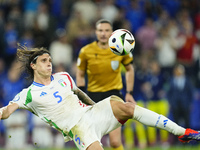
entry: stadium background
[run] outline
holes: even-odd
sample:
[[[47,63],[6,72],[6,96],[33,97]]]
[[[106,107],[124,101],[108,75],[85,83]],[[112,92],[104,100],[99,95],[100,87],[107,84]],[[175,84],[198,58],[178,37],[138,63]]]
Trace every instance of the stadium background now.
[[[184,65],[186,70],[186,74],[190,79],[193,86],[193,96],[194,96],[190,110],[191,112],[190,127],[200,131],[200,122],[199,120],[200,112],[199,108],[200,104],[200,60],[199,50],[200,30],[200,0],[103,0],[0,0],[0,106],[6,105],[20,91],[31,83],[25,80],[26,73],[17,69],[20,64],[14,62],[16,54],[17,43],[25,44],[28,47],[46,47],[51,51],[53,58],[54,71],[68,71],[75,80],[76,66],[76,60],[81,47],[95,40],[95,23],[98,19],[105,18],[109,20],[113,23],[113,29],[125,28],[131,31],[136,39],[136,46],[133,53],[135,70],[137,72],[146,66],[148,69],[148,63],[151,59],[157,61],[165,76],[164,80],[165,84],[162,88],[165,97],[167,94],[167,90],[169,86],[169,81],[172,77],[172,72],[173,66],[177,63]],[[10,119],[0,122],[0,148],[7,149],[33,149],[37,148],[46,149],[74,149],[74,144],[70,142],[65,144],[61,135],[44,124],[27,111],[16,111]],[[159,145],[149,149],[199,149],[198,143],[184,144],[176,145],[169,135],[169,144],[166,148]],[[169,53],[163,53],[167,50],[162,51],[163,46],[159,47],[158,43],[159,39],[166,41],[170,49]],[[186,43],[189,44],[175,47],[170,46],[169,40],[179,43]],[[109,144],[106,136],[102,141],[106,147]],[[136,80],[135,87],[139,89],[142,85]],[[168,117],[173,120],[169,110]],[[122,89],[123,95],[126,89]],[[137,137],[135,141],[137,144]]]

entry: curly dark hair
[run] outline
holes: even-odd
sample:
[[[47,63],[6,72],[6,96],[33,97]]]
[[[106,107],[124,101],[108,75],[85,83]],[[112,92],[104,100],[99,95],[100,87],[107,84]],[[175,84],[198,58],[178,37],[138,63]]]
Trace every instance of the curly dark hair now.
[[[31,63],[35,64],[38,56],[43,55],[45,53],[49,54],[50,56],[50,52],[47,49],[43,47],[39,48],[28,48],[24,45],[22,45],[18,44],[17,53],[17,60],[23,63],[22,68],[25,69],[29,76],[26,78],[29,79],[29,80],[34,78],[34,72],[30,65]]]

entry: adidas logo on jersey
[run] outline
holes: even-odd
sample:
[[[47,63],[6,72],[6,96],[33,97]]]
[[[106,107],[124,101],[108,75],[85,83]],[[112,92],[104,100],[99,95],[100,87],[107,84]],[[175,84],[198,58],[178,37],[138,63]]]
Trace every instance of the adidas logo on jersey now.
[[[42,92],[40,95],[40,97],[47,95],[47,93],[46,92]]]

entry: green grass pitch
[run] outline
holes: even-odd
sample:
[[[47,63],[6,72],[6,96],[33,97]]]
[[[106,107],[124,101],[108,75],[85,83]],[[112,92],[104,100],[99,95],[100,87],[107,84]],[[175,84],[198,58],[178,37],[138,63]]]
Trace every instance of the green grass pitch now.
[[[196,145],[198,146],[172,146],[168,148],[158,147],[160,146],[156,147],[150,147],[142,150],[199,150],[200,149],[200,145]],[[45,149],[39,148],[32,149],[32,148],[29,150],[78,150],[77,148],[71,147],[65,147],[67,148],[59,149],[53,148],[49,148]],[[127,150],[140,150],[142,149],[140,149],[136,147],[137,148],[129,149],[124,149]],[[112,150],[109,148],[104,148],[104,150]],[[0,150],[4,150],[6,149],[1,149],[0,147]],[[28,150],[30,149],[25,149]]]

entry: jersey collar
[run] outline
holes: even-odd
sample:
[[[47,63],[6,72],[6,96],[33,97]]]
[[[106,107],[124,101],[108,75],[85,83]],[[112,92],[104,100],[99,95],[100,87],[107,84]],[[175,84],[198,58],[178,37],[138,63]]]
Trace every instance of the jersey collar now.
[[[45,86],[46,85],[42,84],[36,82],[34,80],[32,84],[36,86],[41,87]],[[54,78],[51,74],[51,82],[52,80],[53,82]]]

